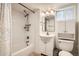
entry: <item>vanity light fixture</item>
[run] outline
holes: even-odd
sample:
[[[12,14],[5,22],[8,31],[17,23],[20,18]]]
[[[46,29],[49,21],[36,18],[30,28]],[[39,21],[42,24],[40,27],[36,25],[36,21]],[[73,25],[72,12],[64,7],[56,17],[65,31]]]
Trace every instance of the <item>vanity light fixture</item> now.
[[[52,10],[50,11],[52,15],[55,15],[55,12]]]
[[[40,13],[43,15],[41,16],[45,16],[45,12]]]
[[[55,15],[55,10],[51,9],[50,10],[42,11],[42,15],[44,16],[45,15]]]
[[[46,15],[49,15],[51,13],[48,11],[46,11]]]

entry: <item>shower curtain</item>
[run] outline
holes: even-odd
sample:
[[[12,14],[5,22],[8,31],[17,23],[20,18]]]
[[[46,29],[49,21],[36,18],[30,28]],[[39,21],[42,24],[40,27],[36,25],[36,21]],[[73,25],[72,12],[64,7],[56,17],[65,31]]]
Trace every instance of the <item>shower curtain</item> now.
[[[0,44],[1,48],[0,47],[1,51],[0,49],[0,55],[4,56],[8,56],[11,55],[11,28],[12,22],[11,9],[11,4],[7,3],[3,3],[2,5],[1,3],[1,41],[0,39],[1,43],[1,46]]]

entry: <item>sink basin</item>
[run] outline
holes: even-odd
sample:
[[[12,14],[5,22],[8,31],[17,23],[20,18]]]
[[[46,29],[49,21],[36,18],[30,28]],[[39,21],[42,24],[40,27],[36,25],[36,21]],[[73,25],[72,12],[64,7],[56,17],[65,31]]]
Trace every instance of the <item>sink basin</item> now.
[[[41,39],[43,42],[44,43],[46,44],[52,39],[53,35],[40,35]]]
[[[52,35],[40,35],[40,36],[46,38],[50,38],[54,36]]]

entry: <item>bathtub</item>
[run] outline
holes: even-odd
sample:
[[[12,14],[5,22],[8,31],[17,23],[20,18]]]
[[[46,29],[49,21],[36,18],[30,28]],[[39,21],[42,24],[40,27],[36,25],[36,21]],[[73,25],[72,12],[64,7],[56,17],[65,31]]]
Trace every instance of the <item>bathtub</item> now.
[[[29,46],[16,52],[11,55],[13,56],[29,56],[34,50],[34,44],[30,44]]]

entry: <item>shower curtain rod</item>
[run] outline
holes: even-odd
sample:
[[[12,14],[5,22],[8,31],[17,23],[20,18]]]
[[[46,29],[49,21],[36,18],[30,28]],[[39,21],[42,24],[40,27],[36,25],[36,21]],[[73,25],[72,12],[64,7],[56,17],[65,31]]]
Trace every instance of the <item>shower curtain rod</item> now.
[[[35,12],[27,7],[21,3],[17,3],[27,9],[33,13],[35,13]]]

